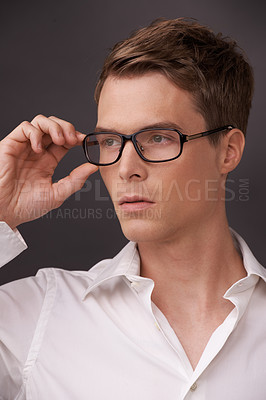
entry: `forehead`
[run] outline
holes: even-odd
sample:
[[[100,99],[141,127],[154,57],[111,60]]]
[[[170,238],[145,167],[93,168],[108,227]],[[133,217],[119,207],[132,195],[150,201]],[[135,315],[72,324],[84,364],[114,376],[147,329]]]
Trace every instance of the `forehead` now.
[[[98,121],[97,126],[123,132],[135,131],[148,125],[157,124],[161,122],[169,121],[183,128],[184,131],[190,131],[193,127],[194,123],[200,124],[198,129],[206,127],[203,118],[196,109],[192,95],[188,92],[176,86],[162,74],[157,72],[153,72],[139,76],[118,78],[109,76],[103,86],[98,105]]]

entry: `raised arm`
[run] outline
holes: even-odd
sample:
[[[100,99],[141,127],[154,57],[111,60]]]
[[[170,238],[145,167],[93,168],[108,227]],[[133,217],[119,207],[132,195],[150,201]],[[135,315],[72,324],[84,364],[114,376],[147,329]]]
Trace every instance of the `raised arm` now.
[[[0,220],[6,222],[12,229],[25,222],[36,219],[53,209],[59,207],[65,199],[82,187],[89,175],[96,171],[97,167],[88,163],[83,164],[76,168],[66,177],[55,183],[52,182],[52,177],[59,162],[71,148],[81,144],[84,135],[76,130],[72,124],[56,117],[46,117],[38,114],[31,122],[23,122],[0,142]]]

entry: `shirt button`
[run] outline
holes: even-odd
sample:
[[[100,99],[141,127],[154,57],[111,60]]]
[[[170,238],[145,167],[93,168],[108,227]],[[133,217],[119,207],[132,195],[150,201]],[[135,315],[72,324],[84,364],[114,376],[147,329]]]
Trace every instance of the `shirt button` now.
[[[194,392],[197,388],[197,382],[194,382],[190,388],[190,391]]]

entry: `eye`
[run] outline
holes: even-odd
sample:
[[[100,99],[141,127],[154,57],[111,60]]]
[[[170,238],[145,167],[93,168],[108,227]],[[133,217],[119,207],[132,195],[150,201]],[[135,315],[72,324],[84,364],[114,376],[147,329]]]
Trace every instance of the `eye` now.
[[[154,135],[156,136],[152,136],[154,137],[152,138],[154,142],[159,143],[163,142],[166,138],[167,140],[167,138],[161,135]]]
[[[105,140],[105,145],[108,146],[113,146],[115,142],[114,139],[109,139],[111,138]]]
[[[173,141],[173,138],[168,135],[156,134],[155,134],[151,136],[149,142],[152,144],[165,144],[169,143]]]
[[[110,148],[119,147],[121,146],[121,142],[119,137],[111,136],[113,137],[104,137],[100,138],[99,143],[101,147]]]

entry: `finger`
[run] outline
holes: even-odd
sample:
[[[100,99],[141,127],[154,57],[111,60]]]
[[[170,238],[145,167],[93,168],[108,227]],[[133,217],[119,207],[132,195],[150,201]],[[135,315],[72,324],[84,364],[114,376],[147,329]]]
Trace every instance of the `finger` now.
[[[86,134],[84,134],[78,131],[76,131],[76,135],[78,142],[78,144],[82,144],[83,141],[86,136]]]
[[[81,145],[86,135],[76,131],[76,138],[77,142],[75,144],[71,145],[66,143],[62,146],[59,147],[61,147],[66,148],[64,149],[68,150],[76,146]],[[43,137],[42,142],[43,140],[43,147],[48,150],[49,150],[50,147],[53,147],[58,148],[59,146],[55,144],[53,143],[51,138],[49,135],[45,134]]]
[[[42,115],[37,115],[30,123],[38,129],[47,134],[49,134],[53,142],[58,145],[64,145],[66,141],[63,132],[62,128],[59,124],[54,121],[53,121]]]
[[[86,135],[80,132],[75,130],[74,126],[70,123],[66,121],[60,120],[59,118],[55,117],[49,117],[48,119],[54,120],[54,122],[58,121],[62,124],[61,128],[62,126],[64,136],[67,135],[65,144],[62,147],[62,152],[58,146],[58,145],[54,144],[52,139],[50,135],[48,134],[44,134],[42,140],[42,147],[47,150],[52,149],[51,154],[56,153],[63,154],[61,155],[59,161],[66,153],[66,151],[78,145],[81,145]]]
[[[72,145],[65,143],[63,147],[68,150],[74,147],[81,145],[86,135],[78,131],[76,131],[76,143],[72,144]],[[51,148],[53,147],[57,148],[58,146],[53,143],[49,135],[45,135],[43,139],[43,141],[44,147],[48,150],[51,146]]]
[[[70,122],[66,121],[54,116],[50,116],[49,119],[55,122],[59,125],[61,126],[63,133],[67,143],[71,145],[73,145],[77,143],[77,137],[75,128]]]
[[[53,156],[56,160],[59,163],[61,160],[71,148],[81,145],[86,135],[83,134],[77,131],[76,133],[77,135],[77,143],[73,145],[69,145],[65,144],[64,146],[59,146],[52,143],[47,146],[46,149],[47,152],[53,155]]]
[[[31,147],[34,152],[38,153],[42,152],[42,137],[44,133],[27,121],[24,121],[9,134],[5,139],[7,140],[11,139],[16,141],[17,142],[21,143],[25,142],[30,141]]]
[[[98,170],[98,167],[94,165],[86,163],[86,164],[81,165],[72,171],[68,176],[53,184],[54,198],[58,207],[71,195],[82,188],[86,180],[90,175]]]

